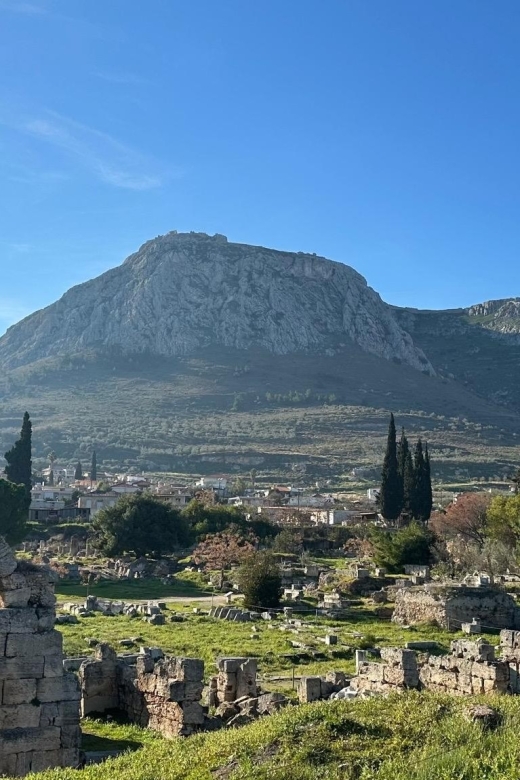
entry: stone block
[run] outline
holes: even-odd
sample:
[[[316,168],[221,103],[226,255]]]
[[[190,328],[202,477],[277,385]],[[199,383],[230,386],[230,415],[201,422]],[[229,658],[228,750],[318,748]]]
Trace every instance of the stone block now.
[[[17,728],[11,731],[5,730],[0,733],[0,755],[6,755],[27,752],[27,747],[30,745],[31,750],[35,752],[43,752],[47,750],[59,750],[60,746],[61,728],[49,726],[45,728]]]
[[[0,680],[13,679],[42,678],[44,670],[44,657],[0,658]]]
[[[204,711],[201,705],[197,702],[186,701],[182,705],[183,719],[184,723],[192,725],[202,725],[204,722]]]
[[[18,775],[17,768],[17,754],[11,754],[9,755],[0,755],[0,776],[4,776],[9,777]]]
[[[54,627],[56,617],[56,613],[54,608],[50,607],[39,607],[36,609],[37,623],[37,628],[38,632],[51,631]]]
[[[187,658],[178,658],[176,665],[176,678],[179,680],[193,682],[198,682],[202,680],[204,676],[204,663],[201,659]]]
[[[23,609],[17,608],[10,609],[0,609],[0,633],[21,634],[30,634],[37,631],[38,621],[36,609],[32,608]]]
[[[80,745],[81,741],[81,728],[77,725],[70,725],[61,727],[61,748],[76,748]]]
[[[298,696],[300,703],[307,703],[319,700],[321,696],[321,677],[301,677],[298,687]]]
[[[56,654],[46,655],[44,661],[44,677],[58,677],[63,675],[64,671],[62,655],[63,654]]]
[[[5,653],[6,657],[14,657],[19,658],[37,656],[48,656],[54,654],[59,654],[62,658],[63,648],[63,638],[60,632],[54,630],[49,632],[30,635],[10,634],[7,639]]]
[[[81,697],[80,689],[78,681],[76,677],[73,673],[67,673],[60,677],[39,679],[37,682],[37,699],[42,703],[68,701],[79,701]]]
[[[387,664],[395,666],[401,666],[404,668],[413,669],[417,669],[417,659],[414,651],[409,649],[391,648],[381,648],[381,659]]]
[[[0,708],[0,733],[5,730],[10,730],[24,728],[37,728],[40,724],[40,709],[37,705],[30,704],[5,705]]]
[[[21,680],[5,680],[3,685],[2,700],[2,705],[13,705],[31,703],[36,697],[36,679],[23,679]]]

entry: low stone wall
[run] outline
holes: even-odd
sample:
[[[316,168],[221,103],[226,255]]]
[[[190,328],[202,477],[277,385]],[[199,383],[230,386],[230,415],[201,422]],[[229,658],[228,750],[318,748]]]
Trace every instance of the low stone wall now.
[[[425,623],[434,623],[449,630],[460,630],[462,623],[471,622],[474,617],[480,622],[483,628],[504,629],[520,628],[520,610],[512,596],[497,587],[446,586],[432,584],[423,586],[402,588],[396,592],[395,605],[392,621],[401,624],[411,625]]]
[[[510,667],[506,660],[496,660],[494,647],[481,641],[457,641],[451,643],[451,654],[446,656],[417,656],[413,650],[390,648],[382,648],[381,653],[382,663],[370,662],[363,662],[359,665],[357,678],[351,683],[360,692],[388,693],[396,690],[421,689],[458,695],[470,695],[512,692],[510,682]]]
[[[150,654],[142,654],[133,665],[118,657],[113,649],[102,643],[95,650],[94,659],[85,661],[80,665],[79,674],[82,696],[82,714],[101,713],[110,710],[118,710],[126,714],[131,722],[158,731],[165,737],[188,736],[204,724],[204,713],[200,702],[203,688],[204,662],[198,659],[182,658],[155,658]]]
[[[0,536],[0,775],[20,776],[54,767],[78,766],[80,761],[79,687],[75,674],[63,672],[62,634],[54,630],[55,613],[54,575],[47,569],[17,562],[5,540]]]

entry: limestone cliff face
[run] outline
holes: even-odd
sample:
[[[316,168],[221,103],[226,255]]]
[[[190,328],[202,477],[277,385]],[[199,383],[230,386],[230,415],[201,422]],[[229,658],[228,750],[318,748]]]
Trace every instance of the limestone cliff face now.
[[[483,327],[499,333],[508,334],[520,334],[520,298],[512,298],[510,299],[494,300],[472,306],[466,311],[471,319],[476,319]]]
[[[397,359],[419,370],[434,373],[429,361],[398,322],[393,311],[366,282],[364,278],[348,266],[309,254],[281,252],[260,247],[229,243],[224,236],[174,232],[147,242],[121,265],[97,278],[69,290],[60,300],[11,327],[0,340],[0,363],[6,368],[26,364],[45,357],[92,348],[119,346],[126,352],[149,352],[167,356],[186,355],[213,343],[241,349],[258,346],[278,354],[329,349],[350,339],[366,351],[388,359]]]

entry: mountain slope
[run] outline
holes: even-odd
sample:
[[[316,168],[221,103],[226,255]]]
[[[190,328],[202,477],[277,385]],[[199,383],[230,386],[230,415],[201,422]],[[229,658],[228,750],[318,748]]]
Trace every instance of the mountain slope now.
[[[192,473],[219,471],[243,473],[254,466],[266,475],[291,478],[305,470],[308,477],[335,479],[360,466],[377,476],[391,410],[411,434],[428,438],[438,474],[454,477],[508,475],[520,458],[520,345],[517,334],[489,328],[481,319],[512,310],[503,300],[485,310],[422,311],[389,307],[350,267],[318,257],[229,243],[221,236],[172,233],[149,242],[117,268],[66,293],[58,302],[16,324],[0,340],[0,453],[7,449],[17,434],[22,413],[28,408],[35,424],[35,460],[53,450],[66,461],[87,460],[93,447],[107,467],[163,469]]]
[[[119,267],[70,290],[56,303],[13,326],[0,341],[0,365],[10,368],[44,358],[94,347],[119,347],[126,352],[147,352],[171,357],[188,354],[214,343],[243,350],[257,345],[277,354],[325,348],[349,339],[368,352],[387,358],[396,358],[420,370],[432,371],[428,361],[409,336],[398,324],[391,310],[354,270],[345,265],[310,255],[280,252],[263,248],[230,243],[222,236],[170,233],[147,243]]]

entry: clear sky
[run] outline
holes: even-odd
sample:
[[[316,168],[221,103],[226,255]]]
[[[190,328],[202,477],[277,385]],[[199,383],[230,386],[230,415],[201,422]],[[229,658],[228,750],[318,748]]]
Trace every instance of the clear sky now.
[[[520,295],[520,2],[514,0],[255,0],[0,0],[0,334],[10,323],[58,298],[67,288],[116,265],[148,239],[173,229],[225,233],[229,239],[277,248],[314,252],[352,265],[390,303],[431,308],[455,307],[493,298]]]

